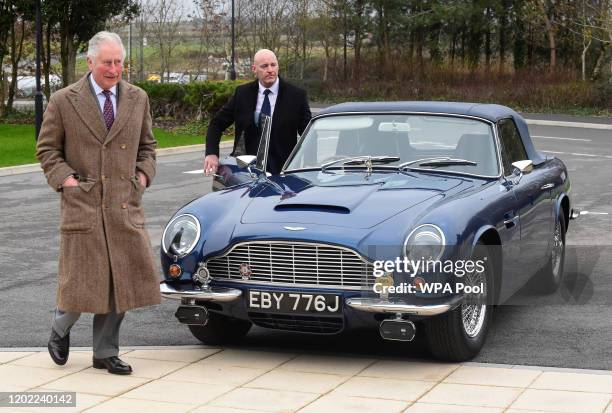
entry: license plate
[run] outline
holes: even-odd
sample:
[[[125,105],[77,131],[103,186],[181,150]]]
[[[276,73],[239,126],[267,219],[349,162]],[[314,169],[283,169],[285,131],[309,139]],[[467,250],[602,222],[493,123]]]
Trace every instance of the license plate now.
[[[294,313],[313,313],[317,314],[326,313],[338,313],[341,311],[340,300],[340,296],[331,294],[309,294],[303,293],[277,292],[250,290],[248,296],[248,309],[269,312]]]

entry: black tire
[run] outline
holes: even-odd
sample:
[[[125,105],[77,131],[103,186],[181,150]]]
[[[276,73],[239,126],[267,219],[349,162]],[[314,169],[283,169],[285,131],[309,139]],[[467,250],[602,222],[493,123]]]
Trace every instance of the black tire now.
[[[561,210],[555,221],[555,226],[552,235],[552,244],[549,259],[545,267],[536,275],[537,279],[536,286],[539,292],[546,294],[551,294],[557,291],[563,280],[564,274],[565,248],[565,237],[566,227],[565,218]]]
[[[460,362],[470,360],[478,354],[484,344],[492,318],[493,305],[484,304],[493,302],[495,291],[493,254],[489,253],[489,248],[483,244],[479,244],[476,249],[473,260],[487,258],[484,262],[485,273],[477,273],[485,285],[486,297],[479,298],[481,304],[472,304],[464,303],[452,311],[433,317],[425,322],[425,332],[431,353],[438,359],[446,361]],[[471,314],[477,314],[476,319],[466,325],[463,321],[463,314],[469,314],[472,309]],[[469,284],[466,279],[465,284]]]
[[[232,343],[236,342],[247,334],[253,324],[251,322],[229,317],[216,313],[210,312],[207,324],[203,326],[195,325],[188,325],[189,329],[195,338],[208,345],[216,345]]]

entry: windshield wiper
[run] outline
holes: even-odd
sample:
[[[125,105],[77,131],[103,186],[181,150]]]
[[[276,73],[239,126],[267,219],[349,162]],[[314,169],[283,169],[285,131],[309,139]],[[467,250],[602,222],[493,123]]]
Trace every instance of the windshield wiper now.
[[[415,160],[403,163],[398,166],[399,170],[406,169],[411,169],[410,167],[415,164],[419,167],[441,167],[448,166],[461,165],[476,166],[477,163],[469,160],[463,159],[457,159],[446,157],[442,157],[438,158],[430,158]]]
[[[371,171],[373,164],[384,164],[400,160],[400,157],[394,156],[357,156],[355,157],[350,157],[334,160],[326,163],[321,166],[321,171],[325,172],[328,168],[334,165],[341,163],[342,167],[349,165],[349,166],[364,165],[370,171]]]

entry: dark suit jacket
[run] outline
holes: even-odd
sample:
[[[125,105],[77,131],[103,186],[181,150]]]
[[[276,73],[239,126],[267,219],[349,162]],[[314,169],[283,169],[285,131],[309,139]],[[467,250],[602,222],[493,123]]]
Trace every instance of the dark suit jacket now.
[[[272,120],[271,139],[268,156],[268,171],[274,174],[279,172],[296,144],[298,135],[302,134],[311,117],[306,92],[279,77],[279,89]],[[212,119],[207,130],[206,149],[206,154],[219,155],[219,144],[222,132],[235,122],[235,130],[234,153],[240,136],[243,135],[247,154],[257,155],[260,136],[259,127],[255,124],[254,115],[257,101],[258,87],[258,80],[237,87],[233,96],[219,111]]]

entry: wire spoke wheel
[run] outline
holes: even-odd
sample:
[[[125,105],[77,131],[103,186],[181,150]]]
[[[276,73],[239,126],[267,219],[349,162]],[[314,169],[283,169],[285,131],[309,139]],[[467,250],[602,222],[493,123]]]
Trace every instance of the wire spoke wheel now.
[[[553,234],[553,242],[551,256],[552,274],[554,278],[557,283],[561,275],[561,267],[563,255],[564,244],[562,231],[561,227],[561,223],[557,220]]]
[[[475,271],[465,274],[464,285],[472,289],[472,293],[466,294],[465,301],[461,306],[461,310],[462,324],[466,334],[470,337],[475,337],[480,333],[485,321],[487,309],[486,303],[487,293],[487,281],[485,271]]]

